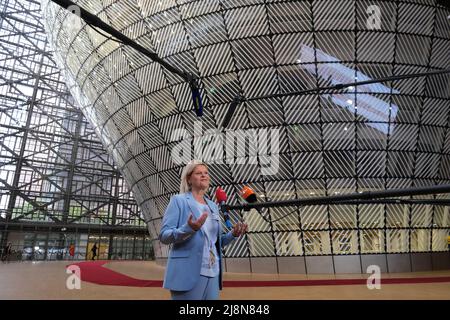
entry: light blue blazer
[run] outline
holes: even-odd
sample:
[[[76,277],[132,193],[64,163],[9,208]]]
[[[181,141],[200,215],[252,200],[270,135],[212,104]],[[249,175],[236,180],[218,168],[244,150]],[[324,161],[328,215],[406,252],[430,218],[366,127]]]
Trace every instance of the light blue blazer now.
[[[169,252],[163,286],[164,288],[176,291],[188,291],[192,289],[199,280],[202,260],[205,237],[203,229],[195,231],[189,226],[187,222],[190,214],[192,213],[195,219],[199,218],[201,213],[191,192],[182,194],[179,194],[172,197],[163,217],[159,238],[160,241],[165,244],[171,244],[171,248]],[[222,247],[227,245],[235,238],[231,231],[223,235],[221,226],[218,206],[213,202],[206,198],[205,199],[211,211],[213,219],[217,220],[219,225],[218,240],[216,244],[219,260],[220,271],[219,278],[220,289],[222,289]]]

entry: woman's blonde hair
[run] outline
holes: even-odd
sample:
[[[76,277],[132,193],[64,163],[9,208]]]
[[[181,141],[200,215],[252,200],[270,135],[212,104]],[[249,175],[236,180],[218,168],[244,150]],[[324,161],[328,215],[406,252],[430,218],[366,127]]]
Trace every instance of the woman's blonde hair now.
[[[191,191],[191,187],[188,182],[188,180],[190,177],[192,173],[198,165],[202,165],[208,168],[206,164],[198,160],[191,160],[184,168],[181,175],[180,192],[181,193],[185,193]]]

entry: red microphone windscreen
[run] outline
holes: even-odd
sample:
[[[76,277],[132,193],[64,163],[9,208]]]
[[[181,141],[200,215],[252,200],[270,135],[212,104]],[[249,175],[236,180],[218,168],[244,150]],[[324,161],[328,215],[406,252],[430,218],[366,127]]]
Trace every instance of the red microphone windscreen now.
[[[225,191],[221,188],[219,187],[216,191],[216,199],[218,203],[225,202],[227,201],[227,195]]]

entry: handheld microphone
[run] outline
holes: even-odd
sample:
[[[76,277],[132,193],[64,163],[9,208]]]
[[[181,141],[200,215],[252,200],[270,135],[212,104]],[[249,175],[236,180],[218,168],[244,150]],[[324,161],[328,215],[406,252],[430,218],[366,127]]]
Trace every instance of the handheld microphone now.
[[[226,129],[238,105],[243,99],[239,94],[236,96],[235,96],[228,109],[224,117],[224,119],[222,123],[222,128]]]
[[[220,206],[222,211],[226,227],[230,229],[233,227],[229,217],[229,215],[226,209],[225,205],[227,200],[227,196],[225,191],[221,188],[219,187],[216,191],[216,199]]]

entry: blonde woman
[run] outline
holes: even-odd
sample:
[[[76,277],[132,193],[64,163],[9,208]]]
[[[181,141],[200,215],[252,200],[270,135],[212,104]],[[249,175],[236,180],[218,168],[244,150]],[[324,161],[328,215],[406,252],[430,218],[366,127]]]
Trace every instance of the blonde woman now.
[[[234,226],[232,231],[222,235],[218,206],[204,195],[209,187],[210,179],[207,165],[197,160],[193,160],[187,164],[182,173],[180,189],[180,194],[173,196],[165,212],[159,236],[160,241],[165,244],[172,244],[167,263],[163,287],[170,290],[173,300],[218,300],[219,292],[222,288],[222,262],[221,248],[243,234],[247,231],[247,225],[239,222]]]

